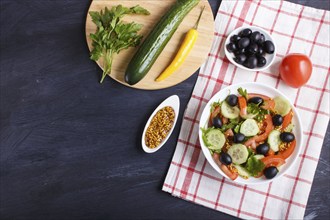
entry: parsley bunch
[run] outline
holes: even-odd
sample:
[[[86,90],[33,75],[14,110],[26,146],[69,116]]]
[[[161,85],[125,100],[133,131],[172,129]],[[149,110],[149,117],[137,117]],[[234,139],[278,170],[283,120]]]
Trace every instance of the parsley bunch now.
[[[142,28],[142,25],[134,22],[129,23],[125,23],[120,20],[124,15],[129,14],[133,14],[150,15],[149,11],[138,5],[130,8],[124,7],[121,5],[117,5],[119,6],[114,6],[109,10],[106,6],[104,10],[97,12],[93,11],[89,12],[93,22],[97,25],[97,30],[94,34],[90,34],[90,38],[92,39],[92,43],[93,49],[90,54],[90,58],[95,61],[96,61],[102,58],[104,63],[102,78],[101,77],[100,83],[102,83],[106,75],[110,74],[111,72],[112,63],[114,54],[118,54],[121,50],[137,46],[140,42],[143,36],[136,33]]]

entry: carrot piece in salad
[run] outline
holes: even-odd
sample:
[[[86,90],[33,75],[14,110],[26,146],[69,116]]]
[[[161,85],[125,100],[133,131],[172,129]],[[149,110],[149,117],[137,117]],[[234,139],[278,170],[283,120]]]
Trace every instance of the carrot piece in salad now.
[[[238,103],[240,111],[240,115],[241,117],[247,115],[247,103],[246,99],[242,96],[238,97]]]

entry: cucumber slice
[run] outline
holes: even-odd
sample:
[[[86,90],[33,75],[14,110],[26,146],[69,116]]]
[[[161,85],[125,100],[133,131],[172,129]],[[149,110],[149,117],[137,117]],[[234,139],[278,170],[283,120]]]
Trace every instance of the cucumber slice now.
[[[223,103],[222,101],[221,108],[221,112],[223,116],[229,119],[234,119],[238,117],[239,117],[240,110],[239,109],[237,106],[231,107],[228,103],[224,101]]]
[[[242,118],[247,119],[252,119],[258,114],[247,113],[249,114],[243,115],[242,114]]]
[[[205,139],[207,147],[212,150],[221,150],[221,149],[225,143],[225,137],[223,133],[220,130],[216,129],[209,129],[205,135],[206,139],[206,141]]]
[[[275,112],[283,116],[284,116],[290,112],[291,108],[291,106],[288,100],[287,100],[282,97],[275,97],[274,99],[275,105],[275,109],[274,107]]]
[[[265,155],[260,154],[256,154],[255,156],[254,154],[254,158],[255,158],[259,160],[265,157],[263,156]]]
[[[253,136],[257,134],[258,134],[259,130],[259,129],[258,125],[256,121],[252,119],[246,119],[242,124],[240,128],[240,133],[244,134],[246,136]]]
[[[229,148],[227,153],[232,157],[232,161],[234,164],[238,164],[238,165],[242,164],[246,162],[249,155],[249,153],[246,146],[242,144],[234,144]]]
[[[248,179],[250,175],[248,171],[243,167],[239,165],[234,165],[236,164],[232,165],[237,169],[238,173],[242,178],[247,179]]]
[[[271,131],[268,137],[268,141],[267,141],[271,149],[275,152],[279,151],[279,146],[281,143],[281,141],[280,136],[281,132],[277,130],[272,130],[274,131]]]

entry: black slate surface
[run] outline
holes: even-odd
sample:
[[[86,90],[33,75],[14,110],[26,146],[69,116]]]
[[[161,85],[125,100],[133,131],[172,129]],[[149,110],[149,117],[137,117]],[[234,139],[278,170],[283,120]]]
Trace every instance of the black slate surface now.
[[[171,88],[155,91],[133,90],[107,78],[103,85],[97,84],[101,71],[94,62],[90,61],[84,33],[85,18],[90,2],[77,0],[60,0],[56,1],[44,0],[1,0],[1,62],[0,89],[1,143],[0,160],[1,164],[0,189],[0,219],[237,219],[234,217],[175,198],[160,190],[174,152],[184,109],[190,96],[198,74],[195,74],[184,82]],[[168,143],[158,152],[152,155],[147,155],[141,150],[140,141],[143,126],[148,116],[161,101],[172,94],[179,94],[181,101],[181,109],[178,123]],[[330,140],[328,127],[306,211],[306,219],[327,219],[329,215],[329,160],[329,150]],[[329,10],[329,1],[296,0],[292,2]],[[209,0],[215,12],[221,1]]]

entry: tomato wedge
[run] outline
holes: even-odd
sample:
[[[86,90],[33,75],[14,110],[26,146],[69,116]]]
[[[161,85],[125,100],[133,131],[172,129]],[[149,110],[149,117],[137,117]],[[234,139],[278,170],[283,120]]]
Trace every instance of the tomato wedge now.
[[[288,148],[286,150],[279,152],[278,156],[279,155],[280,156],[284,159],[288,158],[293,152],[295,148],[296,144],[296,140],[293,140],[290,144]]]
[[[274,166],[276,166],[277,167],[282,165],[285,164],[285,161],[282,156],[276,155],[270,155],[272,156],[267,156],[261,159],[261,160],[265,165],[265,167]]]
[[[275,105],[275,101],[271,99],[264,101],[263,106],[262,104],[261,108],[268,110],[274,111]]]
[[[265,115],[265,119],[264,122],[266,125],[265,131],[261,135],[255,136],[251,138],[244,143],[245,146],[251,146],[251,145],[255,140],[255,142],[259,142],[263,141],[267,139],[269,134],[274,128],[272,121],[272,119],[271,115]]]
[[[282,131],[286,129],[291,122],[293,117],[293,112],[291,109],[290,112],[286,115],[283,117],[283,121],[281,131],[282,129]]]
[[[267,156],[274,155],[275,155],[275,152],[270,148],[267,154]]]
[[[219,159],[220,155],[221,154],[215,153],[214,153],[212,157],[213,157],[213,158],[216,163],[220,168],[230,179],[234,180],[238,177],[238,173],[234,172],[231,172],[227,166],[221,163]]]
[[[222,164],[220,167],[220,168],[231,180],[235,180],[238,176],[238,174],[234,172],[231,172],[226,165]]]
[[[239,96],[241,97],[238,97],[238,103],[240,111],[240,116],[242,117],[246,115],[247,115],[247,104],[246,100],[243,96]]]
[[[210,116],[208,124],[210,128],[213,124],[213,118],[215,118],[221,111],[219,104],[218,106],[216,106]]]

